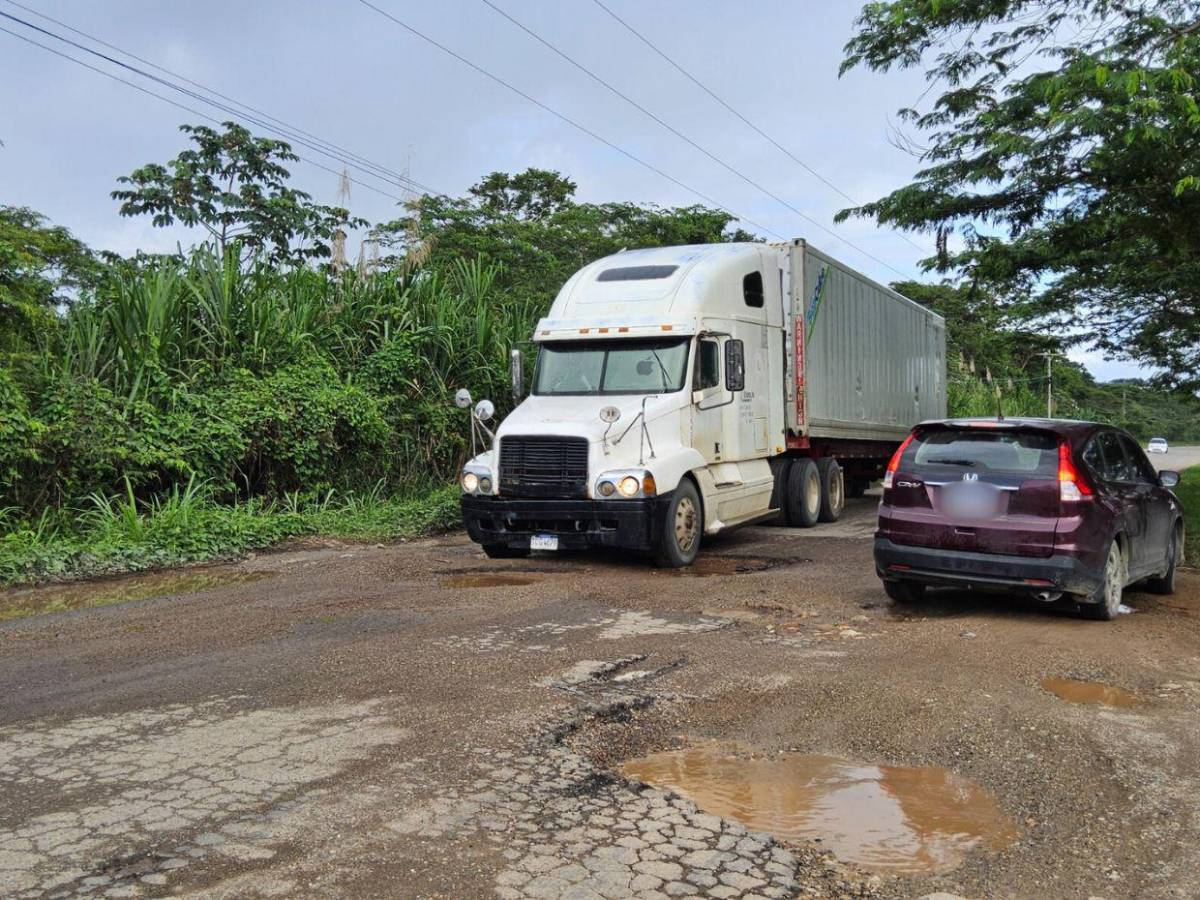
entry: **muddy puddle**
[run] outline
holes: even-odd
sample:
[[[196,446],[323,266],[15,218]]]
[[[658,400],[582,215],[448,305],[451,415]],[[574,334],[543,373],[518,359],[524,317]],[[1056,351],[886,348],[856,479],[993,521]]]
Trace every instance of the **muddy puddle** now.
[[[1130,707],[1139,703],[1139,698],[1133,693],[1127,690],[1100,682],[1051,677],[1043,680],[1041,686],[1061,699],[1072,703],[1102,705],[1113,707]]]
[[[136,575],[113,579],[8,591],[0,594],[0,621],[50,613],[98,607],[174,595],[193,593],[209,589],[252,582],[275,576],[274,571],[219,571],[210,569]]]
[[[656,570],[656,574],[679,577],[706,577],[734,575],[768,571],[777,568],[795,565],[811,561],[804,559],[788,559],[768,557],[728,556],[706,556],[700,555],[690,566],[679,569],[666,569]]]
[[[439,583],[441,587],[456,588],[475,588],[523,586],[532,584],[539,580],[537,576],[484,573],[452,576],[441,579]]]
[[[817,839],[840,859],[881,872],[900,875],[939,872],[956,867],[972,849],[1000,850],[1015,841],[1018,834],[987,790],[947,770],[936,767],[909,767],[863,764],[835,756],[787,754],[759,758],[734,745],[708,742],[684,750],[663,752],[623,764],[622,774],[687,796],[705,811],[741,822],[752,831],[766,831],[782,841],[801,842]]]

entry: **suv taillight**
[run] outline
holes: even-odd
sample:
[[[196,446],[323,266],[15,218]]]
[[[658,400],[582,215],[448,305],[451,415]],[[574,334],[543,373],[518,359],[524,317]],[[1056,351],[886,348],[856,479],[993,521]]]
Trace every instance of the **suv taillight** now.
[[[894,476],[899,466],[902,455],[914,438],[915,434],[910,434],[901,444],[895,452],[887,465],[883,481],[883,489],[891,489],[893,485]]]
[[[1061,501],[1076,502],[1091,498],[1093,494],[1092,488],[1075,465],[1070,446],[1068,442],[1064,441],[1059,445],[1058,481]]]

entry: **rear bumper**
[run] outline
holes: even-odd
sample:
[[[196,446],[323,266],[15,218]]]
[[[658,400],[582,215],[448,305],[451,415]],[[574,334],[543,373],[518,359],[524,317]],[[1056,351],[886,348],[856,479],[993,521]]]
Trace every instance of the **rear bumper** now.
[[[1047,592],[1089,595],[1101,584],[1102,572],[1092,570],[1075,557],[1060,554],[1047,557],[1027,557],[938,549],[897,544],[886,538],[876,537],[874,554],[877,573],[881,579],[912,581],[929,585],[1033,593]]]
[[[557,535],[560,549],[583,549],[591,547],[611,547],[640,551],[653,550],[659,541],[669,495],[646,499],[615,500],[513,499],[464,495],[461,499],[463,519],[468,535],[475,543],[525,549],[530,546],[530,537],[536,534]]]

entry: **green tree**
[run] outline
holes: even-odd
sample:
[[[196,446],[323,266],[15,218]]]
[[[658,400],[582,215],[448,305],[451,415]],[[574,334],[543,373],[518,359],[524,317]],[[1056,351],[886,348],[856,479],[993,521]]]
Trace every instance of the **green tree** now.
[[[29,344],[41,332],[55,325],[56,307],[69,304],[81,288],[91,286],[100,275],[100,265],[92,252],[65,228],[48,225],[44,216],[28,208],[0,206],[0,353],[11,353]]]
[[[927,79],[942,88],[929,111],[900,110],[901,118],[920,133],[922,167],[912,183],[875,202],[839,214],[867,216],[894,227],[938,232],[940,253],[925,262],[932,269],[965,272],[1003,297],[1037,300],[1030,310],[1060,328],[1078,329],[1094,345],[1120,356],[1156,362],[1184,383],[1200,381],[1200,113],[1197,78],[1200,69],[1200,7],[1192,0],[987,0],[888,0],[866,4],[858,20],[858,34],[847,44],[843,71],[859,65],[876,71],[925,66]],[[948,237],[956,232],[961,242],[952,248]]]
[[[121,201],[121,216],[152,215],[155,226],[166,227],[177,222],[206,230],[222,255],[235,243],[243,257],[260,256],[274,263],[298,263],[308,259],[329,257],[332,240],[339,230],[365,225],[365,220],[351,218],[345,209],[314,204],[308,194],[289,186],[290,173],[284,164],[299,159],[285,142],[253,136],[245,127],[226,121],[223,133],[205,126],[182,125],[180,130],[189,135],[194,145],[165,165],[152,162],[117,181],[129,187],[112,192],[112,198]]]
[[[392,254],[383,263],[407,268],[417,264],[444,271],[456,260],[483,258],[502,267],[499,287],[521,300],[532,298],[545,306],[574,271],[591,261],[626,248],[752,240],[754,236],[730,226],[734,218],[725,212],[697,206],[666,209],[629,203],[580,204],[574,200],[575,183],[559,173],[532,168],[516,175],[494,172],[472,187],[464,197],[424,196],[411,203],[407,216],[379,227],[374,235]]]

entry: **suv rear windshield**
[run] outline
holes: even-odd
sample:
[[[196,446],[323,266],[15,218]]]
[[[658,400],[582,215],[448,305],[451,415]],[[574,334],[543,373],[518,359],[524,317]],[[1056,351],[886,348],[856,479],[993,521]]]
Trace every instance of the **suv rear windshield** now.
[[[1053,478],[1057,476],[1059,439],[1047,432],[973,429],[935,429],[918,433],[905,452],[901,464],[905,470],[916,472],[944,471],[957,473],[998,474]]]

